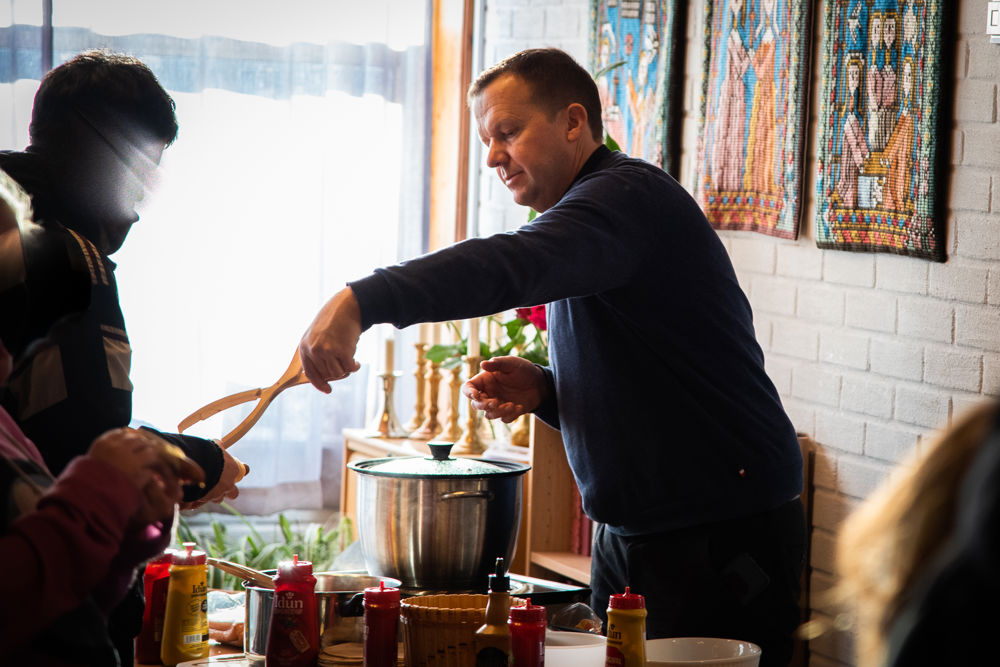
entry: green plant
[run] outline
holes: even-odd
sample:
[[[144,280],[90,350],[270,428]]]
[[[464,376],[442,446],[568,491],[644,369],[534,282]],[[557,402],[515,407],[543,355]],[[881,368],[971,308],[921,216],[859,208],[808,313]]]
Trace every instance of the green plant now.
[[[248,534],[239,539],[231,535],[225,525],[213,517],[209,526],[210,533],[202,533],[194,528],[181,516],[179,521],[178,536],[181,541],[194,542],[211,557],[236,563],[258,570],[276,569],[279,561],[291,559],[293,554],[298,554],[300,560],[312,561],[314,571],[330,570],[334,560],[354,539],[353,523],[349,517],[341,517],[334,527],[310,522],[303,527],[291,524],[283,513],[278,515],[274,539],[267,541],[248,518],[227,503],[221,503],[224,510],[240,519],[248,527]],[[209,568],[208,587],[226,590],[241,590],[240,579],[215,568]]]
[[[517,308],[512,319],[502,322],[495,316],[486,317],[489,326],[497,324],[503,329],[504,335],[497,346],[491,349],[487,343],[480,341],[479,355],[482,360],[508,355],[519,356],[537,364],[548,365],[548,352],[547,341],[544,333],[546,329],[545,305],[528,308]],[[468,337],[463,337],[458,342],[450,344],[437,344],[430,347],[425,354],[426,358],[446,369],[456,368],[467,353]],[[462,334],[454,322],[447,322],[456,336]]]

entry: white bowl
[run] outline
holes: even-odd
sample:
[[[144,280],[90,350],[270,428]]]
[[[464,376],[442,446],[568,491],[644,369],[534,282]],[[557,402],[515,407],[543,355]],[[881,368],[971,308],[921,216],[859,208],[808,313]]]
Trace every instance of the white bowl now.
[[[762,650],[755,644],[746,641],[718,638],[684,637],[647,640],[646,645],[647,665],[661,667],[674,667],[692,665],[700,665],[756,667],[759,663]]]
[[[547,630],[546,634],[545,653],[544,660],[546,667],[604,667],[606,656],[606,637],[586,632],[574,632]]]

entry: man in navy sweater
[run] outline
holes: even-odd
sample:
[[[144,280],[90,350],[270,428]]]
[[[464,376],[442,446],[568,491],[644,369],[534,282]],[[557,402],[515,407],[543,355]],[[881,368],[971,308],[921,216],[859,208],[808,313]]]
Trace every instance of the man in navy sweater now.
[[[566,54],[554,49],[533,49],[516,54],[480,75],[467,95],[491,166],[519,203],[541,214],[515,232],[465,241],[351,282],[324,306],[304,336],[299,349],[307,375],[320,391],[359,368],[353,357],[361,332],[376,323],[389,322],[397,326],[487,315],[518,306],[547,303],[550,367],[543,368],[513,356],[488,360],[462,390],[486,416],[508,422],[529,411],[560,430],[587,515],[599,523],[592,556],[592,606],[603,615],[610,594],[623,592],[626,585],[647,598],[647,636],[720,636],[754,641],[764,648],[762,664],[784,665],[791,656],[806,535],[801,503],[802,459],[793,427],[767,374],[752,323],[752,314],[721,241],[692,197],[662,169],[604,147],[598,90],[589,74]]]

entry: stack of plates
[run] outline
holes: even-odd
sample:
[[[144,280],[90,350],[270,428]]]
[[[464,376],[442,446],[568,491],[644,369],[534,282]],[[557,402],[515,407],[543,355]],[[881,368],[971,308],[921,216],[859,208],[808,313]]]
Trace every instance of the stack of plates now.
[[[354,642],[346,642],[331,645],[321,649],[316,663],[321,667],[348,666],[360,666],[363,662],[363,644]],[[404,651],[403,644],[399,642],[397,654],[397,666],[401,667],[404,663]]]

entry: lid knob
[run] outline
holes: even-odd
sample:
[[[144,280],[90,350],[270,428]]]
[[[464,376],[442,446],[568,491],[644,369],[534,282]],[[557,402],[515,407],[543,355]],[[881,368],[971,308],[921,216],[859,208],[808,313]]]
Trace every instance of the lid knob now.
[[[455,445],[451,442],[431,442],[427,443],[434,461],[444,461],[449,460],[451,448]]]

